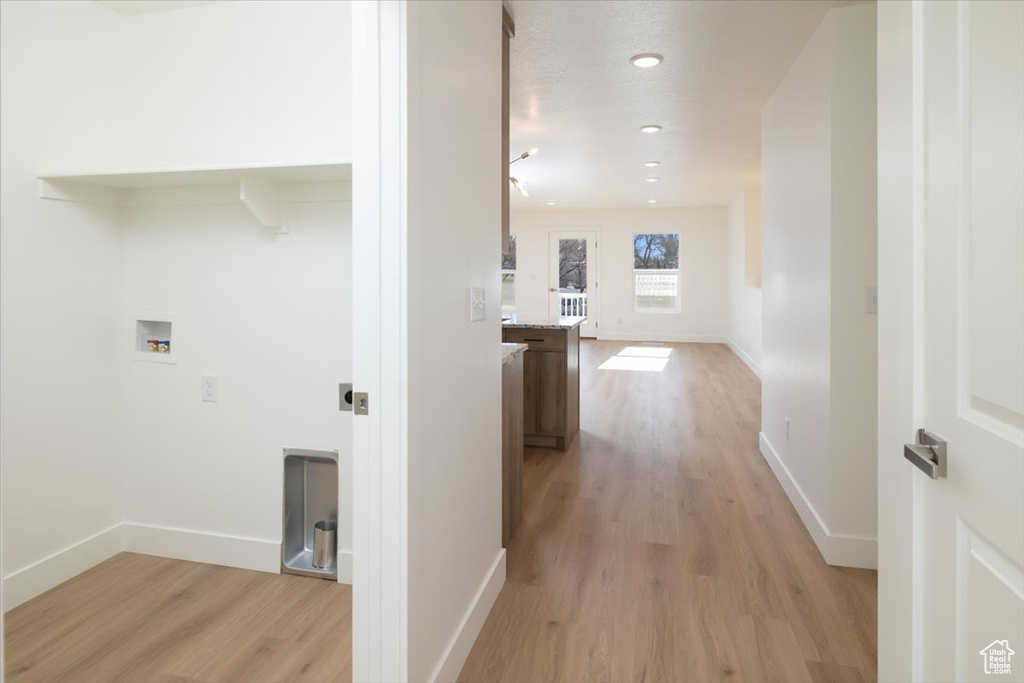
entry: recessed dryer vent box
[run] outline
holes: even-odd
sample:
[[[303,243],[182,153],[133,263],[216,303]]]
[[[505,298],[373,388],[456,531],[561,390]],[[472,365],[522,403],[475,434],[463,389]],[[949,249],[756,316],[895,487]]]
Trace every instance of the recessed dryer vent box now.
[[[336,526],[338,518],[338,452],[300,449],[284,449],[284,480],[282,558],[281,571],[285,573],[337,580],[337,546],[335,545],[325,566],[317,567],[314,562],[314,530],[317,522],[333,522]]]

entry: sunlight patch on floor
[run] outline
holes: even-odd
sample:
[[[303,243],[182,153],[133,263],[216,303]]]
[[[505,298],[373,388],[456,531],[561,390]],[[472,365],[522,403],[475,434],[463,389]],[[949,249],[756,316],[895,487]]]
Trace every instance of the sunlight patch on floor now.
[[[615,356],[611,357],[599,366],[599,370],[616,370],[650,372],[662,372],[667,365],[669,356],[672,352],[672,348],[646,347],[629,346],[625,348]]]
[[[672,352],[672,348],[658,347],[643,347],[632,346],[624,348],[617,356],[633,357],[668,358]]]

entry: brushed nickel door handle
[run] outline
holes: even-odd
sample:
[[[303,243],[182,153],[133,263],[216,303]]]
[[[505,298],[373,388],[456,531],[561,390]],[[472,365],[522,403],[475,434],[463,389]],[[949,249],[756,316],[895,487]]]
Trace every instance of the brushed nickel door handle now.
[[[947,445],[945,441],[923,429],[918,429],[917,434],[917,443],[904,445],[904,457],[932,479],[943,478],[947,475]]]

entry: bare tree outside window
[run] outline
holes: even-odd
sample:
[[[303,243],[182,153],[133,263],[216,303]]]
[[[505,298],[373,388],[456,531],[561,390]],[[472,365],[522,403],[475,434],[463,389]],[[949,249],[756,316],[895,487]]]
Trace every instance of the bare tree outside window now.
[[[501,269],[504,271],[515,271],[516,269],[517,256],[516,251],[516,235],[510,235],[509,240],[510,247],[508,252],[502,252],[502,264]]]
[[[634,270],[653,270],[657,269],[678,270],[679,266],[679,234],[633,234]]]
[[[582,238],[575,239],[559,239],[559,287],[561,292],[586,292],[587,278],[587,250],[586,239]]]
[[[501,283],[502,303],[503,308],[511,310],[515,308],[516,300],[515,272],[517,264],[516,243],[516,239],[515,235],[510,235],[509,242],[510,247],[508,252],[502,253],[502,279]]]

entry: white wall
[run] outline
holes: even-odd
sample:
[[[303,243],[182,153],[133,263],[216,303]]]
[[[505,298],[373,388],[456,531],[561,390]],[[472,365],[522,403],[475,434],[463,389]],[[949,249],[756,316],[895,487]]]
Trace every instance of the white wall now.
[[[175,312],[177,367],[129,362],[125,376],[126,522],[139,526],[126,535],[128,547],[188,556],[202,546],[187,537],[146,532],[148,525],[240,538],[235,551],[207,557],[211,561],[275,570],[280,533],[282,447],[340,450],[340,492],[343,498],[350,487],[350,415],[337,412],[337,383],[350,379],[350,208],[349,204],[289,204],[291,234],[275,236],[254,223],[239,206],[131,210],[126,212],[124,321],[134,308]],[[348,2],[245,1],[213,4],[192,9],[122,17],[126,131],[131,144],[119,146],[106,163],[127,168],[163,168],[346,160],[350,157],[351,101],[350,7]],[[221,385],[218,405],[200,403],[198,389],[201,374],[217,374]],[[351,547],[351,508],[339,510],[339,550]],[[180,493],[190,491],[190,506],[180,506]]]
[[[762,283],[762,265],[761,261],[762,247],[762,221],[761,192],[759,186],[747,187],[743,192],[746,221],[744,240],[745,262],[745,274],[744,283],[747,287],[759,289]]]
[[[643,341],[690,341],[725,342],[728,325],[727,236],[727,211],[726,207],[646,208],[641,209],[539,210],[517,210],[512,215],[512,230],[517,242],[517,313],[525,317],[548,316],[549,234],[551,230],[588,228],[598,230],[601,271],[598,278],[601,303],[598,338]],[[633,297],[633,233],[656,233],[673,232],[680,234],[680,311],[676,313],[636,313]]]
[[[729,300],[728,343],[731,349],[760,377],[762,354],[761,342],[762,336],[762,289],[748,286],[751,245],[751,223],[756,222],[757,279],[760,280],[761,224],[761,193],[759,188],[752,188],[734,194],[728,208],[728,227],[727,231],[728,253],[728,290]]]
[[[865,314],[866,288],[877,285],[877,170],[876,7],[872,6],[837,9],[832,59],[835,76],[832,91],[832,231],[831,254],[832,271],[831,302],[831,408],[837,419],[832,420],[832,487],[835,495],[830,528],[834,534],[877,538],[877,371],[877,314]]]
[[[874,5],[837,8],[830,11],[762,113],[763,263],[763,357],[762,448],[826,559],[835,564],[872,567],[875,562],[875,400],[875,316],[865,313],[865,289],[875,283],[875,234]]]
[[[206,499],[180,498],[174,515],[146,477],[125,478],[123,455],[137,458],[138,424],[152,417],[139,405],[124,406],[123,393],[143,390],[123,378],[126,307],[145,297],[134,263],[143,234],[158,242],[174,233],[197,251],[177,253],[179,264],[206,260],[200,249],[208,247],[221,258],[210,266],[211,290],[224,297],[232,286],[240,307],[289,316],[318,306],[310,297],[296,307],[295,281],[268,292],[266,272],[254,284],[230,280],[236,268],[253,278],[262,264],[289,268],[315,287],[338,284],[295,266],[297,259],[344,257],[342,210],[319,207],[298,221],[299,230],[271,246],[265,229],[218,206],[178,211],[189,218],[184,238],[154,213],[139,220],[144,232],[123,237],[119,210],[38,199],[35,178],[40,172],[85,172],[187,166],[275,165],[350,156],[350,107],[349,4],[320,2],[235,2],[126,18],[92,2],[4,2],[2,6],[2,264],[3,561],[5,610],[39,593],[135,542],[139,534],[122,536],[117,526],[131,513],[131,521],[196,528],[198,515],[213,512]],[[241,463],[243,448],[261,463],[240,478],[236,468],[218,484],[225,501],[200,529],[262,540],[272,539],[270,519],[280,520],[280,491],[263,459],[268,446],[251,447],[256,438],[273,439],[278,459],[282,445],[338,444],[347,438],[343,427],[310,426],[310,419],[337,420],[337,415],[309,417],[299,408],[326,398],[326,410],[336,405],[335,384],[345,368],[336,366],[306,393],[296,383],[310,379],[311,351],[323,351],[330,337],[302,344],[299,368],[267,379],[286,392],[282,402],[244,400],[190,416],[208,423],[181,440],[208,438],[205,449],[166,459],[173,485],[206,453],[206,472]],[[198,372],[193,361],[224,375],[222,393],[231,402],[244,365],[208,347],[200,355],[182,357],[180,396],[198,404],[198,387],[184,375]],[[318,320],[301,322],[303,332],[335,331],[346,304],[325,291],[319,305],[329,311]],[[280,411],[280,422],[266,421],[228,440],[227,432],[242,420],[233,410]],[[185,327],[189,322],[198,298],[182,297]],[[290,349],[278,340],[271,356],[277,363]],[[164,403],[166,426],[183,414]],[[197,473],[192,491],[213,489]],[[150,494],[146,501],[124,488],[136,485]],[[183,276],[177,282],[194,295],[196,285]],[[213,414],[232,416],[220,424],[207,419]],[[167,537],[159,549],[181,547]],[[334,345],[331,358],[339,358],[346,348]],[[212,324],[213,339],[228,332]],[[193,231],[196,224],[207,224],[209,233]],[[270,495],[257,512],[256,498]],[[159,297],[177,306],[166,290]],[[162,286],[175,286],[167,272]],[[133,367],[128,378],[147,371]],[[339,232],[328,235],[329,220]],[[230,248],[223,240],[241,239]]]
[[[108,11],[91,2],[1,2],[0,7],[0,303],[0,394],[2,469],[4,607],[8,609],[117,551],[116,534],[102,534],[120,521],[120,361],[116,332],[119,315],[121,250],[116,210],[38,200],[35,177],[41,166],[62,164],[67,159],[101,159],[114,134],[106,109],[117,95],[116,21]],[[68,549],[64,562],[47,561],[53,554]]]
[[[128,549],[277,572],[280,560],[283,447],[340,451],[339,551],[346,551],[339,575],[348,580],[351,548],[351,413],[338,412],[338,382],[351,381],[351,207],[349,201],[287,204],[289,234],[279,235],[257,223],[242,206],[181,206],[127,209],[125,213],[123,303],[120,310],[124,346],[133,342],[134,311],[156,311],[174,314],[173,344],[177,365],[124,360],[124,513]],[[215,374],[219,387],[218,403],[201,402],[201,376]],[[211,552],[205,547],[215,540],[219,548]]]
[[[413,2],[408,5],[408,290],[408,681],[455,680],[505,577],[504,551],[501,547],[500,226],[501,155],[500,142],[501,4],[494,0],[485,2]],[[469,287],[486,287],[487,321],[469,323]]]
[[[116,169],[137,169],[350,160],[351,156],[351,68],[350,3],[313,0],[239,0],[174,11],[112,17],[119,29],[118,69],[121,96],[108,114],[119,119],[120,137],[101,156],[82,163]]]

